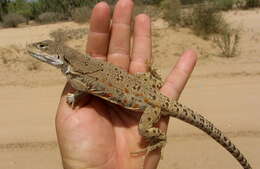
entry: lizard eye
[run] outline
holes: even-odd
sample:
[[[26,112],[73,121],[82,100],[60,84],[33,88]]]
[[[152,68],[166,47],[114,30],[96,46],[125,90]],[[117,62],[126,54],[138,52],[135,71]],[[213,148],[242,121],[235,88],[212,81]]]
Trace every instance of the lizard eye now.
[[[48,49],[48,44],[40,43],[38,45],[37,43],[37,48],[40,49],[44,49],[44,50]]]

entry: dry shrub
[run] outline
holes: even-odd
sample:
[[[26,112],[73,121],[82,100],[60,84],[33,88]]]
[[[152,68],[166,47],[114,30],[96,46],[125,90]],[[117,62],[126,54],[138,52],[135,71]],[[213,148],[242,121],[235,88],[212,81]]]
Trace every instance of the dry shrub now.
[[[170,25],[176,25],[180,23],[181,19],[181,4],[180,0],[164,0],[161,5],[162,9],[164,9],[164,19],[168,21]]]
[[[3,64],[8,64],[9,61],[7,57],[6,56],[2,56],[0,57],[1,59]]]
[[[68,39],[66,32],[66,30],[62,29],[58,29],[50,33],[50,35],[54,40],[54,41],[62,43],[66,42]]]
[[[240,9],[242,9],[246,7],[246,0],[236,0],[234,7]]]
[[[193,16],[192,18],[193,9],[191,8],[185,8],[181,10],[180,21],[180,26],[185,27],[191,27],[193,24]]]
[[[198,5],[193,9],[192,16],[192,27],[195,33],[196,34],[204,37],[205,38],[209,35],[213,34],[217,34],[225,31],[227,24],[219,11],[216,7],[215,5],[205,3],[205,4]]]
[[[213,39],[217,46],[221,51],[221,55],[222,57],[226,57],[230,58],[231,57],[235,57],[238,53],[238,46],[240,38],[239,31],[234,29],[230,29],[230,30],[223,32],[220,34],[214,36],[214,39]]]
[[[2,67],[2,68],[6,68],[11,71],[22,71],[24,70],[29,71],[33,71],[40,70],[43,63],[42,63],[28,55],[27,51],[24,49],[20,47],[15,45],[12,45],[6,48],[0,48],[0,63]]]
[[[63,43],[67,41],[67,40],[76,39],[76,40],[81,39],[85,36],[86,36],[88,30],[85,28],[80,28],[78,29],[58,29],[50,33],[50,36],[57,42]]]
[[[25,63],[24,63],[28,71],[34,71],[42,69],[41,68],[41,62],[40,62],[37,60],[33,58],[28,58]]]
[[[156,19],[160,17],[161,15],[161,11],[158,7],[150,5],[138,4],[140,5],[136,5],[134,9],[133,15],[134,17],[140,14],[144,14],[143,13],[149,16],[153,19]]]
[[[235,5],[233,5],[237,8],[246,9],[251,8],[255,8],[260,6],[260,0],[236,0]]]
[[[76,8],[72,10],[71,14],[72,20],[78,23],[83,23],[87,22],[90,18],[91,14],[91,8],[87,6],[83,6],[85,7]]]
[[[17,24],[23,23],[27,20],[21,15],[14,13],[10,13],[6,15],[3,17],[3,26],[6,27],[16,27],[19,25]]]
[[[62,20],[63,18],[62,14],[57,13],[53,12],[46,12],[41,14],[40,14],[37,19],[37,21],[43,24],[52,23]]]

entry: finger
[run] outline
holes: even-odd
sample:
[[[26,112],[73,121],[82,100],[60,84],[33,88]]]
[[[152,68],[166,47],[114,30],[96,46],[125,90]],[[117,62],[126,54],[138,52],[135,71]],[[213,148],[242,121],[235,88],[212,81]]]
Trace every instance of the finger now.
[[[132,0],[119,0],[115,7],[114,13],[112,21],[112,28],[111,37],[108,55],[108,62],[109,62],[118,66],[126,70],[128,70],[129,65],[130,45],[130,29],[131,17],[133,8],[133,4]]]
[[[151,43],[151,28],[150,19],[147,15],[141,14],[136,17],[135,22],[134,29],[134,33],[133,48],[131,61],[129,71],[130,73],[145,72],[147,71],[147,62],[151,57],[152,46]]]
[[[162,93],[167,96],[176,100],[178,100],[178,99],[188,80],[195,66],[197,60],[197,56],[195,52],[191,50],[187,51],[180,57],[180,58],[175,66],[172,70],[170,74],[167,78],[164,85],[161,90]]]
[[[178,99],[188,80],[193,70],[196,63],[197,58],[196,53],[190,50],[190,51],[185,52],[178,61],[176,65],[173,69],[170,74],[167,78],[165,83],[161,90],[161,92],[165,95],[169,97],[177,100]],[[149,153],[145,159],[144,168],[145,169],[156,169],[158,165],[160,160],[161,151],[162,150],[158,149]],[[169,120],[169,117],[162,117],[159,124],[159,128],[166,133]]]
[[[86,49],[86,52],[90,54],[94,57],[100,58],[105,60],[106,58],[109,41],[110,23],[111,16],[110,15],[110,9],[106,2],[99,2],[93,9],[90,21],[90,30],[88,36],[88,41]],[[62,96],[66,96],[65,95],[73,90],[71,86],[67,83],[64,89]],[[66,104],[64,97],[62,97],[61,103],[62,101]]]
[[[90,21],[90,30],[88,36],[88,41],[87,45],[86,52],[90,54],[94,57],[100,58],[102,59],[106,59],[107,52],[109,43],[110,27],[110,19],[111,21],[110,9],[107,3],[103,2],[99,2],[93,9]]]

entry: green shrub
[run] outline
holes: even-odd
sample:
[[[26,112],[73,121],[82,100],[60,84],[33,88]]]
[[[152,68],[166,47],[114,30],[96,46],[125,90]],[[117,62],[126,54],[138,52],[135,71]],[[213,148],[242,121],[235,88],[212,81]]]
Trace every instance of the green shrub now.
[[[195,4],[201,3],[207,0],[180,0],[183,5],[186,5]]]
[[[232,29],[231,30],[223,32],[219,34],[214,36],[214,39],[213,39],[217,46],[221,51],[221,56],[224,57],[235,57],[238,53],[238,46],[240,38],[239,31]]]
[[[260,5],[260,0],[246,0],[246,8],[252,8],[259,7]]]
[[[14,1],[10,1],[8,5],[8,12],[11,13],[16,13],[21,15],[26,18],[26,23],[29,24],[29,21],[32,16],[32,9],[30,3],[25,0],[16,0]]]
[[[223,32],[224,29],[226,29],[227,25],[223,17],[219,11],[214,5],[204,4],[202,5],[198,5],[193,9],[192,16],[192,27],[195,33],[195,34],[204,36],[205,37],[206,37],[211,34],[217,34]]]
[[[83,6],[85,7],[76,8],[72,10],[71,14],[72,20],[78,23],[84,23],[88,21],[90,19],[91,15],[91,8],[87,6]]]
[[[154,5],[158,4],[162,1],[164,0],[139,0],[134,2],[139,3],[145,5]]]
[[[168,21],[170,25],[176,25],[180,23],[181,19],[181,5],[180,0],[164,0],[161,5],[161,6],[164,10],[164,19]]]
[[[236,2],[236,0],[216,0],[216,4],[217,8],[221,9],[222,10],[228,10],[232,9],[234,5]]]
[[[63,18],[62,14],[57,13],[53,12],[47,12],[40,14],[38,17],[37,21],[44,24],[48,23],[52,23],[62,20]]]
[[[18,24],[26,22],[26,19],[21,15],[14,13],[10,13],[6,15],[3,17],[3,26],[6,27],[17,27],[18,25]]]

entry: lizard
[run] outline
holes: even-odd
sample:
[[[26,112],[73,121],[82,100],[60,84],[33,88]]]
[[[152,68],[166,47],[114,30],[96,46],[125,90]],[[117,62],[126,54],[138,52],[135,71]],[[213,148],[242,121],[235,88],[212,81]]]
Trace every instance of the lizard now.
[[[147,152],[163,147],[166,143],[166,134],[154,125],[159,121],[161,116],[168,116],[176,118],[198,128],[208,134],[232,155],[240,164],[245,169],[252,169],[249,163],[245,157],[235,145],[231,141],[228,137],[227,137],[206,118],[180,103],[161,94],[159,90],[162,85],[161,80],[157,73],[153,71],[151,72],[136,74],[130,74],[124,70],[110,63],[97,59],[93,58],[89,55],[85,55],[63,44],[61,44],[51,40],[45,40],[27,45],[27,52],[33,57],[43,62],[47,63],[60,69],[62,73],[66,76],[67,80],[76,91],[67,95],[67,103],[73,108],[82,94],[88,93],[103,99],[111,103],[121,106],[126,109],[143,112],[138,125],[138,130],[141,136],[151,141],[150,142],[149,146],[143,150]]]

